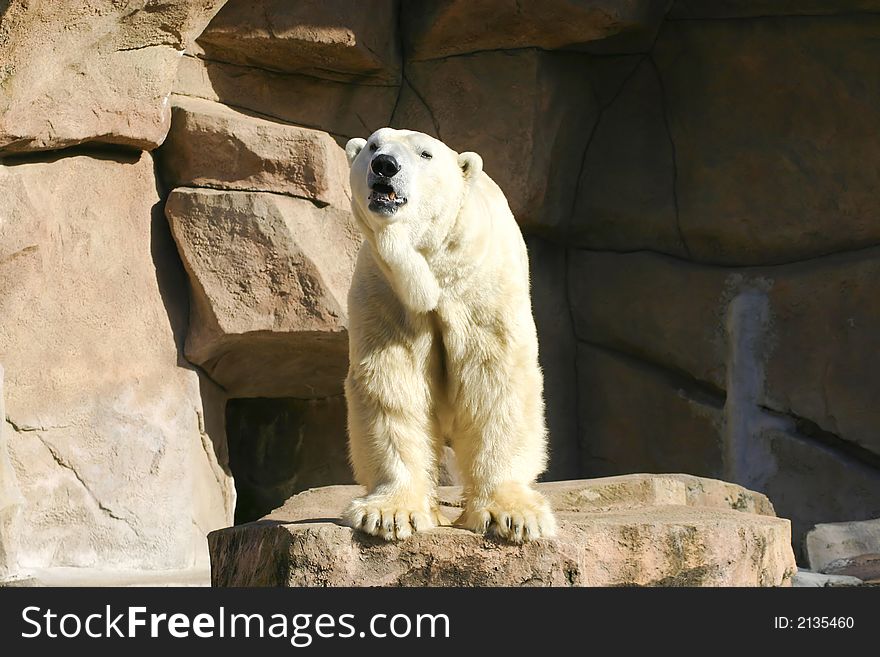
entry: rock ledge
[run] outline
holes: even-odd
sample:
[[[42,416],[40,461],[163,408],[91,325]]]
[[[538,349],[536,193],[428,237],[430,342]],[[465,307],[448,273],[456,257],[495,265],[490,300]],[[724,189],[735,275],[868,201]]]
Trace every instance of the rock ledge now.
[[[259,521],[213,532],[209,536],[213,586],[788,586],[796,570],[788,520],[777,518],[767,497],[732,484],[686,475],[639,474],[599,479],[545,483],[539,486],[550,499],[560,523],[559,537],[519,546],[506,544],[456,528],[440,528],[395,544],[358,535],[338,521],[338,515],[351,498],[362,492],[359,486],[335,486],[313,489],[290,498],[284,505]],[[456,517],[460,488],[441,488],[441,499],[450,518]]]

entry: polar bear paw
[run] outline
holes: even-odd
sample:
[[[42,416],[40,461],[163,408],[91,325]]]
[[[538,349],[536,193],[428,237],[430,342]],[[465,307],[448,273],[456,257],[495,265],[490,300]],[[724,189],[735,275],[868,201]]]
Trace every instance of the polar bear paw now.
[[[518,543],[555,536],[557,528],[556,522],[548,502],[540,493],[522,484],[509,483],[498,487],[486,500],[474,500],[469,503],[457,524],[480,534],[492,534],[506,540]]]
[[[354,499],[341,517],[349,527],[389,541],[406,539],[417,531],[424,531],[438,526],[449,525],[450,521],[444,517],[436,506],[431,506],[424,502],[403,499],[391,495],[374,494]]]

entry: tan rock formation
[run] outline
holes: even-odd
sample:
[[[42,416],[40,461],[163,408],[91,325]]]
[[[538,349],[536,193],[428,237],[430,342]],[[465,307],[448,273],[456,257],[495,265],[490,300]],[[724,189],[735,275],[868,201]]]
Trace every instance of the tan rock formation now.
[[[373,130],[390,124],[400,87],[396,84],[365,84],[327,80],[300,74],[286,74],[244,66],[201,59],[187,55],[182,58],[174,88],[175,93],[221,102],[229,106],[250,111],[265,117],[325,131],[338,138],[340,145],[344,145],[349,137],[369,135]]]
[[[172,187],[186,186],[273,192],[300,197],[346,210],[350,203],[347,160],[344,151],[327,133],[250,116],[220,104],[199,99],[174,95],[172,99],[172,126],[167,139],[160,152],[165,180]]]
[[[169,127],[170,111],[168,99],[185,42],[200,33],[226,0],[173,0],[157,3],[140,0],[122,3],[105,0],[36,0],[10,0],[0,11],[0,153],[64,148],[84,142],[100,142],[150,150],[161,144]]]
[[[398,83],[400,68],[395,4],[388,0],[264,0],[258,3],[231,3],[220,12],[198,39],[207,58],[287,73],[304,73],[312,76],[340,80],[361,80],[372,78],[385,82]]]
[[[231,395],[314,398],[340,394],[347,369],[346,296],[361,238],[348,211],[317,207],[310,201],[274,194],[180,188],[170,193],[165,210],[190,280],[192,307],[186,346],[186,357],[201,367]]]

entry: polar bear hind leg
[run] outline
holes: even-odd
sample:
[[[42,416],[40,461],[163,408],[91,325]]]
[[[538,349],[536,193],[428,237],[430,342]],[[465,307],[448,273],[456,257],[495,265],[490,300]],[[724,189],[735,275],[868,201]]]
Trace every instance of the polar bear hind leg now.
[[[459,384],[455,404],[459,415],[456,423],[459,429],[453,436],[453,445],[465,483],[465,508],[457,524],[478,533],[490,533],[517,543],[555,535],[557,526],[549,502],[533,487],[537,477],[544,469],[547,459],[541,372],[537,364],[536,347],[527,340],[525,344],[508,342],[508,336],[486,336],[481,340],[468,339],[474,329],[470,328],[459,344],[464,348],[459,357],[450,359]],[[484,349],[481,354],[467,353],[476,344],[482,344]]]

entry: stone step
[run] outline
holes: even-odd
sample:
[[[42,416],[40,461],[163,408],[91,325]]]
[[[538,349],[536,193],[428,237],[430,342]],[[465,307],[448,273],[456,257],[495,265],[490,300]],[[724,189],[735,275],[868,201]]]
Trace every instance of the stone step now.
[[[559,536],[521,545],[508,544],[455,527],[439,528],[393,544],[355,533],[337,519],[352,497],[363,494],[359,486],[335,486],[313,489],[290,498],[285,505],[256,522],[212,532],[209,536],[213,586],[789,586],[796,570],[788,520],[775,517],[772,506],[764,496],[729,483],[685,475],[638,475],[538,484],[554,506],[560,526]],[[453,520],[459,512],[460,490],[452,487],[440,490],[443,511]]]

